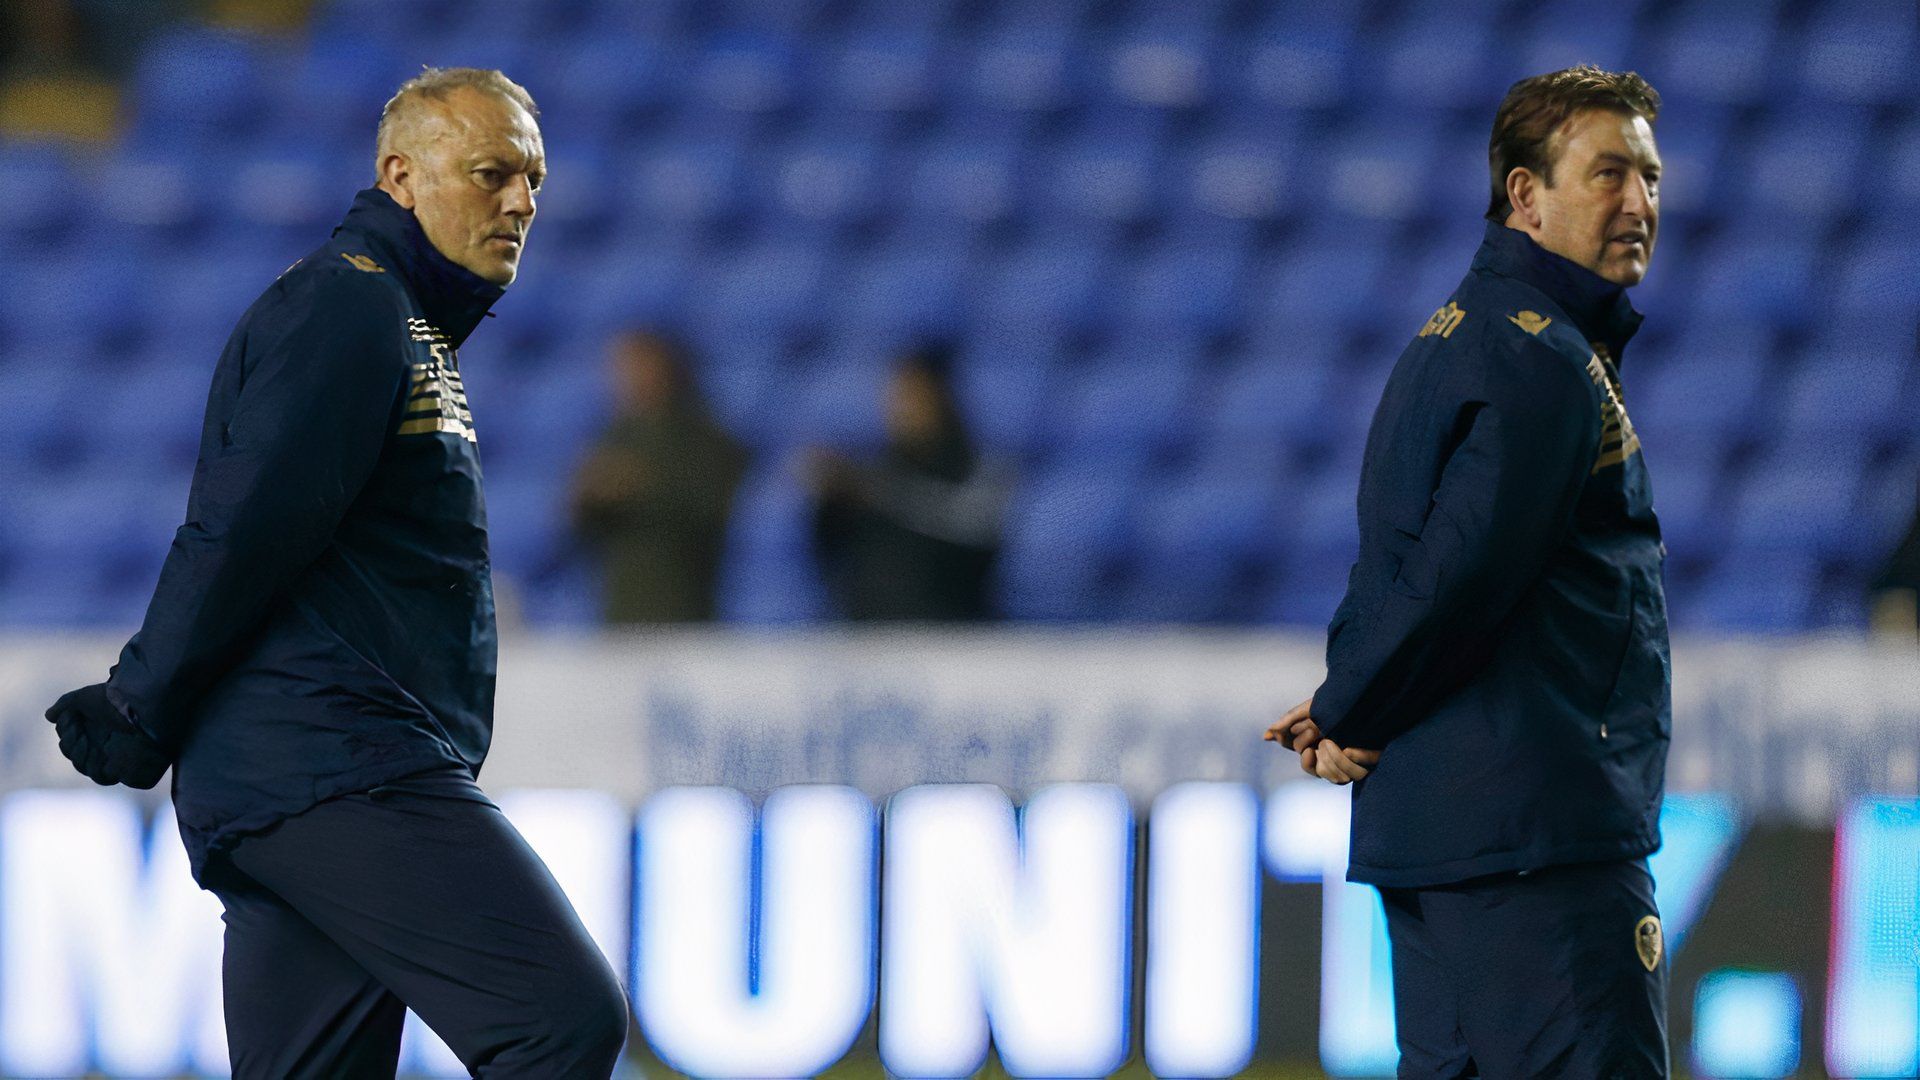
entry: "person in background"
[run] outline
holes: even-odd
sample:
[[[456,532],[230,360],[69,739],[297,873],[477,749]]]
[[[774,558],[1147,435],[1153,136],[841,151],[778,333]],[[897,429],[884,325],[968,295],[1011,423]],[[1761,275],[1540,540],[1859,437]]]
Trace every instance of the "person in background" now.
[[[1869,588],[1871,625],[1875,633],[1910,638],[1920,635],[1920,493],[1917,493],[1914,520],[1907,532]]]
[[[922,346],[899,357],[886,390],[886,447],[876,462],[857,462],[833,450],[815,449],[808,455],[808,479],[816,499],[815,540],[829,594],[840,616],[858,621],[969,621],[989,618],[988,581],[999,545],[1007,483],[1001,471],[983,460],[968,436],[950,385],[950,352],[943,346]]]
[[[746,450],[713,420],[692,381],[685,347],[669,336],[652,331],[630,331],[614,339],[610,354],[617,401],[616,417],[576,476],[570,501],[575,532],[601,555],[605,578],[604,620],[613,624],[702,622],[714,619],[716,583],[734,495],[747,463]]]

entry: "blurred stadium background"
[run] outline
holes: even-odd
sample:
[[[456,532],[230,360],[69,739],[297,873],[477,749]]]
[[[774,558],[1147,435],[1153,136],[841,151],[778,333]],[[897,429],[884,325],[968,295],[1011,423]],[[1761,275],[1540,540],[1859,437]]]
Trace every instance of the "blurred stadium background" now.
[[[1868,640],[1868,585],[1913,519],[1920,466],[1920,45],[1912,0],[1622,2],[1458,0],[8,0],[0,9],[0,506],[0,936],[26,935],[9,846],[41,796],[75,798],[73,820],[116,810],[68,787],[36,716],[60,689],[94,678],[138,621],[184,503],[210,370],[232,323],[271,278],[321,240],[371,176],[372,130],[384,99],[423,64],[501,67],[539,100],[551,169],[520,279],[460,356],[484,454],[498,589],[521,634],[504,643],[497,785],[601,791],[629,810],[669,784],[727,785],[755,795],[798,780],[849,783],[876,799],[925,780],[989,780],[1023,798],[1055,780],[1118,782],[1138,814],[1184,779],[1279,795],[1296,788],[1250,738],[1316,682],[1315,639],[1339,598],[1355,543],[1353,496],[1365,426],[1393,357],[1461,277],[1482,228],[1491,113],[1514,79],[1582,61],[1642,72],[1666,99],[1656,131],[1666,165],[1660,245],[1635,303],[1649,317],[1623,368],[1666,534],[1679,673],[1674,782],[1705,846],[1690,850],[1702,931],[1675,963],[1675,1062],[1704,1075],[1914,1075],[1920,1058],[1914,789],[1920,766],[1914,642]],[[952,340],[963,407],[982,446],[1018,467],[993,597],[1018,630],[892,639],[837,636],[811,552],[810,503],[793,459],[813,444],[872,450],[882,439],[881,388],[899,347]],[[599,633],[596,569],[567,529],[566,482],[609,416],[605,345],[618,330],[647,325],[683,332],[720,421],[754,453],[730,527],[719,595],[723,622],[793,632],[633,638]],[[1344,891],[1302,868],[1319,856],[1264,850],[1258,1070],[1378,1072],[1378,987],[1342,986],[1329,960]],[[93,1006],[18,1013],[24,967],[0,968],[0,1070],[35,1075],[22,1061],[159,1061],[208,1070],[195,1042],[125,1059],[98,1015],[51,1043],[22,1029]],[[1866,1020],[1833,1002],[1849,993],[1892,1003]],[[1857,839],[1855,864],[1836,856],[1835,825]],[[634,1060],[655,1067],[644,1015]],[[874,1024],[863,1019],[854,1058],[874,1051]]]

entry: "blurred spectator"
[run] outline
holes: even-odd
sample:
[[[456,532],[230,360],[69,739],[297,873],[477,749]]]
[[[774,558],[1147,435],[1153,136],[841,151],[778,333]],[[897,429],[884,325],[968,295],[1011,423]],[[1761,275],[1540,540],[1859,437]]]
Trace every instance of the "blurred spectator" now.
[[[1870,586],[1872,597],[1872,625],[1876,632],[1911,635],[1920,634],[1920,493],[1916,495],[1915,520],[1883,569]]]
[[[886,447],[876,462],[856,462],[835,451],[812,450],[808,475],[817,500],[815,536],[828,591],[841,615],[854,620],[952,621],[988,618],[988,577],[999,546],[1007,477],[979,457],[963,424],[950,383],[950,355],[944,347],[924,347],[904,354],[895,366],[886,391]]]
[[[746,464],[746,451],[714,422],[692,381],[685,348],[660,332],[632,331],[615,338],[610,355],[616,391],[616,416],[575,478],[571,505],[574,528],[602,556],[605,584],[604,620],[617,624],[707,621],[714,618],[716,581],[734,495]]]

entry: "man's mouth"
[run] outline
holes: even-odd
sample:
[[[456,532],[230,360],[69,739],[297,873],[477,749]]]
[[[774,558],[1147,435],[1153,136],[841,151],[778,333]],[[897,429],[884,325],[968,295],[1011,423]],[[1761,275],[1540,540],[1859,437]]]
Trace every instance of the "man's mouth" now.
[[[503,233],[497,233],[488,237],[489,242],[503,242],[512,246],[513,248],[518,249],[523,244],[521,239],[518,235]]]

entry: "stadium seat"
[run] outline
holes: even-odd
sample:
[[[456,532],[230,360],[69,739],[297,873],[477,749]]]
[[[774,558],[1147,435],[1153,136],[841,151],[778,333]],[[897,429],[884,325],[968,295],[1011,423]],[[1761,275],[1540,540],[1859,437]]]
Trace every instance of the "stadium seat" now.
[[[1241,468],[1218,472],[1206,470],[1163,478],[1143,499],[1138,513],[1140,524],[1132,543],[1131,572],[1122,604],[1122,618],[1151,623],[1189,623],[1248,622],[1257,612],[1255,601],[1278,556],[1274,518],[1280,513],[1279,477]]]
[[[1666,21],[1652,48],[1652,57],[1641,70],[1668,101],[1697,101],[1728,105],[1747,105],[1757,101],[1773,82],[1773,73],[1768,64],[1776,29],[1771,3],[1743,4],[1693,3]]]
[[[1725,540],[1735,553],[1757,552],[1769,556],[1802,552],[1818,558],[1839,553],[1858,497],[1864,456],[1858,446],[1805,437],[1779,445],[1748,468]]]
[[[812,538],[812,501],[801,486],[795,460],[774,457],[756,468],[743,482],[736,496],[717,596],[718,613],[724,621],[750,626],[816,622],[827,613],[828,603],[815,562]]]
[[[1781,630],[1855,624],[1851,600],[1910,514],[1920,380],[1911,329],[1920,312],[1920,125],[1908,87],[1920,16],[1884,0],[1544,3],[1519,13],[1501,0],[1249,4],[1226,0],[712,0],[325,0],[302,35],[283,37],[183,26],[146,41],[128,73],[126,134],[96,154],[12,140],[0,145],[13,226],[0,241],[0,497],[47,524],[0,523],[0,619],[13,626],[127,624],[159,553],[138,541],[182,503],[212,365],[236,317],[285,266],[320,242],[364,185],[381,105],[422,62],[503,65],[540,101],[553,170],[522,277],[462,353],[502,517],[503,591],[533,621],[586,622],[599,610],[593,567],[515,509],[555,497],[609,410],[604,344],[623,327],[667,327],[696,345],[698,378],[722,423],[762,454],[729,555],[724,613],[753,623],[823,618],[802,490],[778,455],[804,441],[873,445],[890,351],[916,340],[957,340],[956,391],[981,448],[1036,471],[1017,501],[1000,593],[1012,615],[1056,621],[1193,619],[1323,625],[1345,585],[1359,447],[1393,357],[1467,270],[1487,197],[1484,157],[1492,106],[1515,78],[1577,60],[1640,69],[1662,93],[1663,231],[1651,276],[1630,295],[1649,320],[1622,368],[1677,572],[1675,615],[1693,629]],[[166,513],[131,510],[81,569],[55,564],[56,536],[121,474],[113,499],[164,490]],[[84,401],[142,449],[129,453],[69,422]],[[1271,547],[1250,553],[1251,521],[1272,521]]]
[[[1685,604],[1670,605],[1670,615],[1678,632],[1705,630],[1755,634],[1786,634],[1804,629],[1813,613],[1813,600],[1819,584],[1819,568],[1814,560],[1801,554],[1721,559]]]
[[[1223,334],[1236,328],[1241,309],[1240,288],[1247,260],[1244,245],[1203,245],[1177,238],[1135,255],[1132,266],[1115,299],[1124,333],[1159,334],[1174,333]]]
[[[1117,582],[1134,523],[1133,507],[1139,491],[1138,468],[1111,455],[1103,461],[1064,464],[1024,483],[1010,506],[1004,547],[996,567],[998,608],[1010,619],[1048,622],[1105,622],[1118,614]]]
[[[1112,264],[1103,245],[1042,239],[1014,251],[986,276],[975,313],[975,325],[1002,331],[1018,328],[1030,332],[1092,331],[1104,320]]]
[[[1197,379],[1202,360],[1200,343],[1192,338],[1164,337],[1130,339],[1107,351],[1096,353],[1084,370],[1068,376],[1055,398],[1056,425],[1052,435],[1063,452],[1095,459],[1118,450],[1162,454],[1179,448],[1192,438],[1199,412],[1193,407]]]
[[[1746,201],[1745,211],[1758,219],[1790,218],[1799,221],[1825,221],[1844,213],[1858,188],[1863,156],[1873,119],[1869,110],[1836,105],[1772,117],[1747,144],[1744,165],[1734,174],[1740,178],[1735,197]]]
[[[145,44],[133,75],[130,99],[136,104],[133,137],[140,142],[205,146],[249,131],[258,115],[267,60],[262,41],[242,35],[199,29],[175,29]]]
[[[1034,453],[1049,436],[1055,418],[1054,391],[1061,378],[1065,349],[1061,342],[1042,334],[1015,331],[1000,333],[977,333],[965,339],[955,370],[955,388],[963,418],[984,448],[995,453],[1017,457]]]
[[[1843,0],[1827,5],[1810,20],[1799,57],[1801,83],[1811,95],[1827,100],[1871,104],[1892,104],[1913,101],[1910,77],[1916,47],[1920,47],[1920,33],[1913,5],[1862,0]]]

